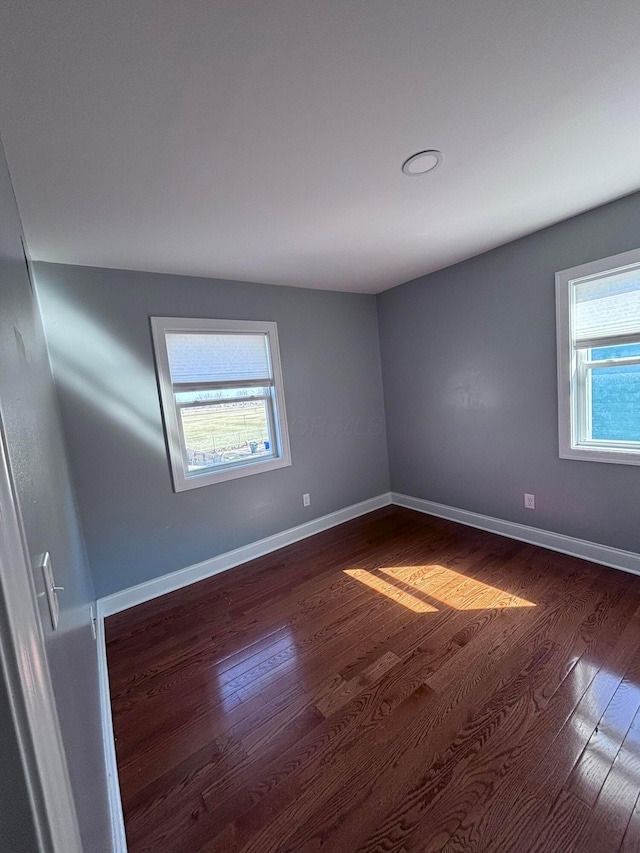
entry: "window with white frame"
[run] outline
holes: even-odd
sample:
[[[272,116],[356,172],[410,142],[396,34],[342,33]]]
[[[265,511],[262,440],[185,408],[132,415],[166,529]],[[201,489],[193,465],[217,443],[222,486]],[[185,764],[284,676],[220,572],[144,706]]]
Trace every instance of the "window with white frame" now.
[[[151,322],[159,386],[169,455],[175,490],[180,491],[291,465],[277,331],[275,322],[264,322],[152,317]]]
[[[560,457],[640,465],[640,249],[556,273]]]

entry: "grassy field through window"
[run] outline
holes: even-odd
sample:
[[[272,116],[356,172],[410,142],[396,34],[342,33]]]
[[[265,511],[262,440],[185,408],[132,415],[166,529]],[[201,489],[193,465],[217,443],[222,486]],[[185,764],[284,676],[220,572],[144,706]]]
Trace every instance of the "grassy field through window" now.
[[[182,409],[182,421],[190,468],[208,467],[213,464],[220,464],[249,456],[270,454],[267,407],[264,400],[200,406]]]

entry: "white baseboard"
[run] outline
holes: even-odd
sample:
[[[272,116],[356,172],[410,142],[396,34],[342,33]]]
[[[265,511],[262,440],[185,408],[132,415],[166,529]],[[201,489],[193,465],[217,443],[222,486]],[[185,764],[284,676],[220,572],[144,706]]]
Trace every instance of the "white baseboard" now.
[[[97,605],[99,620],[230,569],[382,507],[393,504],[477,528],[632,573],[640,575],[640,554],[595,543],[414,497],[393,492],[377,496],[196,564],[148,581],[99,599]]]
[[[503,536],[539,546],[634,574],[640,574],[640,554],[611,547],[572,537],[488,516],[422,499],[392,492],[392,504],[498,534]]]
[[[97,603],[99,616],[106,617],[225,571],[355,518],[391,504],[391,493],[386,493],[350,506],[199,563],[151,580],[99,599]]]
[[[96,621],[96,631],[100,706],[108,790],[113,853],[127,853],[127,846],[117,767],[112,718],[109,681],[107,663],[104,619],[98,610]]]

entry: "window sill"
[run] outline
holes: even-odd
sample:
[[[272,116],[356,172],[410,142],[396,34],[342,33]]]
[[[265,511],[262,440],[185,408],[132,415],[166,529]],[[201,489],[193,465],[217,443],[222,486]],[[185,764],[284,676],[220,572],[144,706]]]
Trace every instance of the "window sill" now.
[[[205,471],[185,477],[182,470],[173,471],[175,492],[179,492],[249,476],[289,466],[291,462],[290,458],[281,457],[260,463],[246,463],[216,471]]]
[[[559,458],[595,462],[630,465],[640,465],[640,451],[632,451],[607,449],[583,445],[579,446],[560,449]]]

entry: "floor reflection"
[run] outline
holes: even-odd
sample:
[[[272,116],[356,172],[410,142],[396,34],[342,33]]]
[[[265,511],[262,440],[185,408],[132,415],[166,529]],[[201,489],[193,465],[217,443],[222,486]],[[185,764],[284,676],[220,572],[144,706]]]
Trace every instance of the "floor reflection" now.
[[[215,666],[215,693],[226,713],[238,705],[258,695],[268,687],[269,683],[296,669],[297,665],[297,649],[293,635],[289,629],[283,629],[282,635],[276,642],[270,642],[265,651],[261,637],[237,655],[233,655],[217,662]]]

